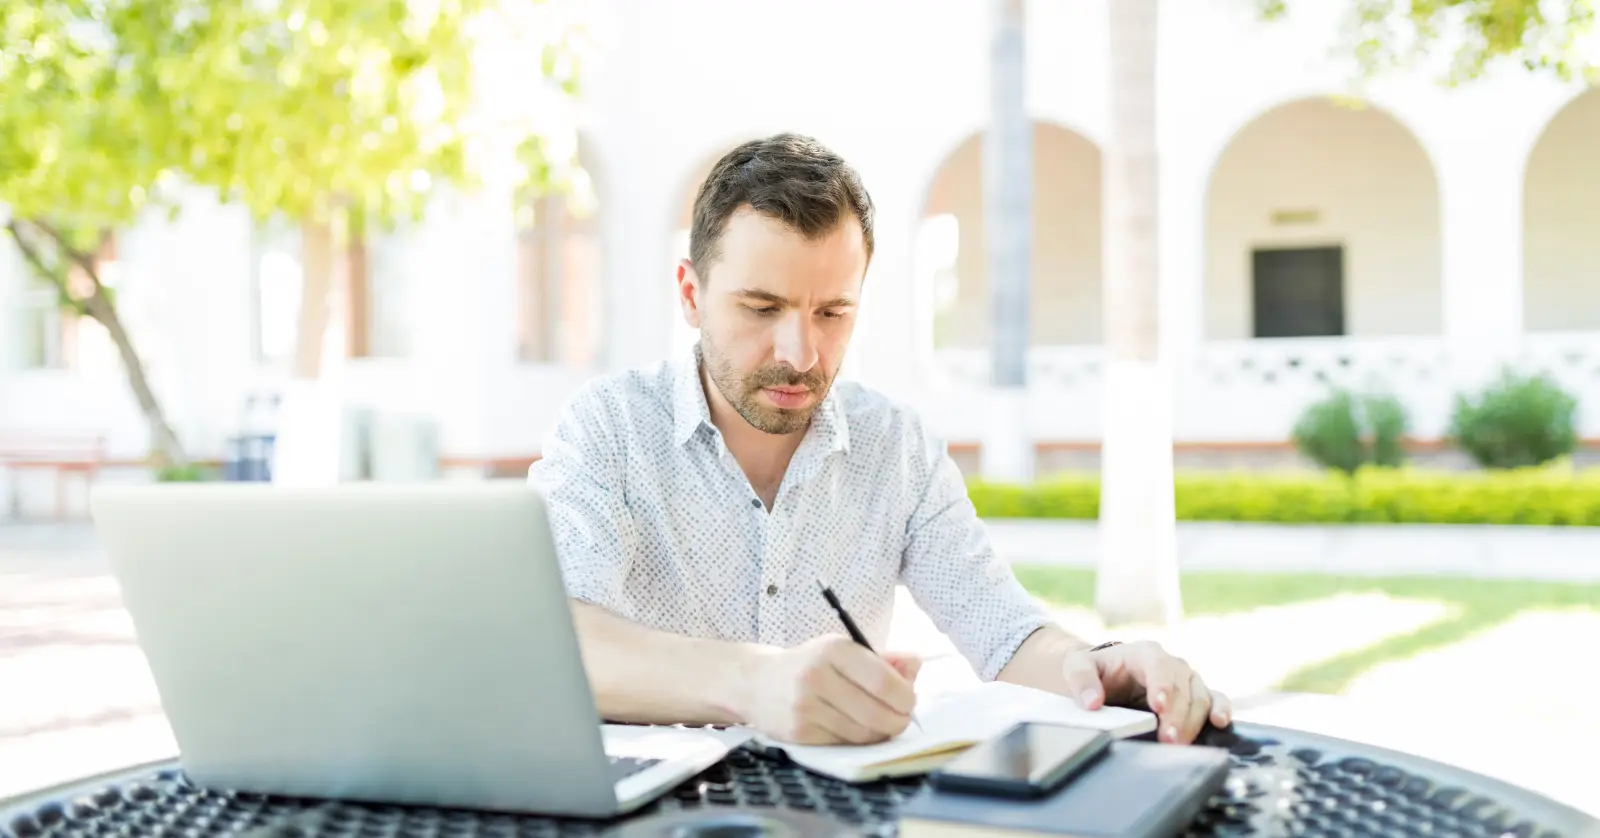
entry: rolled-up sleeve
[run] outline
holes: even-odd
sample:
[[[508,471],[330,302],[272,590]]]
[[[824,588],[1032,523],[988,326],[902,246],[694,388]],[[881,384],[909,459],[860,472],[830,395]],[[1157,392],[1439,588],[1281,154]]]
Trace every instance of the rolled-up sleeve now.
[[[627,574],[629,521],[620,468],[625,451],[615,444],[603,406],[592,392],[583,392],[568,403],[545,441],[540,458],[529,468],[528,483],[540,491],[545,501],[551,530],[568,595],[626,616],[630,614],[623,584]]]
[[[983,681],[994,680],[1024,640],[1050,620],[1047,610],[1017,581],[1008,564],[996,555],[984,525],[968,495],[963,477],[942,442],[925,438],[912,456],[920,458],[911,472],[919,476],[920,489],[907,528],[907,540],[902,558],[901,579],[915,601],[950,639]]]

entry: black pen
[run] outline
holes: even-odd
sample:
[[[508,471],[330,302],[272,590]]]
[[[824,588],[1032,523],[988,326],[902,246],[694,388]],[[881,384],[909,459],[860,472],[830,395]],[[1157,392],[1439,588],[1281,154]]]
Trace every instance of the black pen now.
[[[826,601],[837,614],[844,625],[852,640],[869,651],[876,652],[845,609],[831,589],[819,581],[819,586]],[[921,726],[913,713],[909,719],[921,730]]]

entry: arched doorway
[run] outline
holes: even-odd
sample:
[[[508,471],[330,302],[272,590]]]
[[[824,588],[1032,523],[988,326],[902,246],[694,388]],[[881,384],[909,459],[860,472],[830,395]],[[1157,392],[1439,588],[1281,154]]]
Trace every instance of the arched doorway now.
[[[1052,123],[1034,122],[1034,175],[1030,343],[1034,345],[1095,344],[1101,340],[1101,156],[1098,148],[1082,135]],[[983,349],[989,345],[991,330],[984,231],[982,131],[966,138],[940,164],[927,190],[916,235],[914,265],[917,293],[930,296],[934,349]]]
[[[1285,103],[1256,118],[1235,135],[1214,165],[1206,197],[1204,327],[1206,338],[1227,340],[1267,337],[1360,336],[1438,334],[1442,327],[1441,247],[1439,190],[1433,164],[1415,136],[1391,115],[1372,107],[1342,104],[1324,97]]]
[[[1530,154],[1524,178],[1524,318],[1527,331],[1571,331],[1600,329],[1600,89],[1592,89],[1576,97],[1549,122]]]
[[[578,168],[562,175],[565,185],[518,207],[516,249],[518,358],[525,363],[548,363],[586,369],[598,363],[604,327],[602,247],[600,237],[597,161],[589,144],[580,137],[577,148]]]

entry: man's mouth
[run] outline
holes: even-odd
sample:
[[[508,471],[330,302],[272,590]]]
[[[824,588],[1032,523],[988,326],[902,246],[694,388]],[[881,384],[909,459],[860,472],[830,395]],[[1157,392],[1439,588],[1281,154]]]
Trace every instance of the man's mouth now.
[[[763,388],[775,404],[783,408],[796,407],[803,403],[810,393],[809,389],[804,387],[780,386]]]

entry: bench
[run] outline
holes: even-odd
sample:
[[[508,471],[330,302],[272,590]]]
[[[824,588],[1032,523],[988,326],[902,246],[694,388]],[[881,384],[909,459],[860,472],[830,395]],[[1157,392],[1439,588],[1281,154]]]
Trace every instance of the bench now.
[[[99,435],[60,433],[51,434],[0,431],[0,466],[9,476],[11,514],[14,518],[20,506],[18,475],[24,471],[54,471],[56,494],[54,516],[58,521],[64,518],[67,505],[67,476],[71,474],[81,475],[85,485],[91,484],[106,461],[104,437]]]

